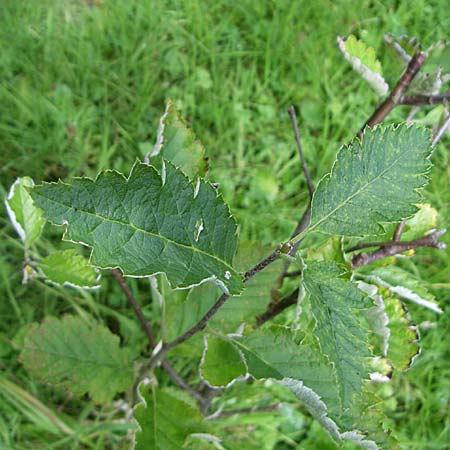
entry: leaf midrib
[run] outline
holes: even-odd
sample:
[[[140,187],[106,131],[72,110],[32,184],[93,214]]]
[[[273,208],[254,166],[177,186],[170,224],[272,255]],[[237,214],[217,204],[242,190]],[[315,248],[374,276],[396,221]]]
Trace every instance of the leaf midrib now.
[[[338,210],[347,204],[351,200],[358,195],[381,177],[393,167],[404,155],[404,153],[400,153],[400,155],[385,169],[372,180],[360,188],[353,194],[348,197],[344,201],[339,204],[329,213],[317,222],[311,226],[310,225],[309,231],[312,231],[318,227],[322,223],[335,213]],[[329,172],[331,173],[327,176],[331,176],[333,172]],[[314,206],[314,203],[312,203],[312,211]]]
[[[114,223],[132,228],[137,232],[141,232],[160,239],[177,246],[186,248],[194,252],[204,255],[209,258],[211,258],[221,263],[227,267],[232,273],[236,273],[232,266],[226,261],[219,258],[213,254],[208,253],[196,247],[187,245],[173,240],[165,236],[160,234],[156,234],[144,229],[138,227],[130,222],[128,223],[118,220],[103,216],[99,214],[90,212],[83,209],[77,208],[76,212],[80,212],[87,215],[102,219],[106,222]],[[37,194],[46,199],[46,200],[65,207],[75,211],[74,207],[65,203],[56,200],[42,195],[37,192]],[[68,228],[72,225],[68,222]],[[58,224],[54,223],[60,226],[65,224]],[[94,245],[89,246],[94,249]]]

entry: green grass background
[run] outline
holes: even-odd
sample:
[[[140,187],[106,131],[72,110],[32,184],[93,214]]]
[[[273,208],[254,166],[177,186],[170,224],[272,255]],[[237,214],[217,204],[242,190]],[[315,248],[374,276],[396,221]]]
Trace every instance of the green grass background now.
[[[206,147],[210,162],[210,179],[218,182],[238,221],[242,238],[274,244],[289,236],[307,201],[307,191],[297,157],[287,109],[292,103],[298,107],[304,149],[315,183],[329,170],[339,145],[351,139],[377,105],[376,95],[352,71],[337,51],[336,36],[354,33],[376,48],[388,81],[393,84],[402,72],[402,65],[381,40],[386,32],[416,36],[427,46],[441,38],[449,38],[450,20],[447,0],[385,1],[296,1],[220,0],[216,1],[58,0],[1,0],[0,8],[0,187],[3,198],[16,176],[31,175],[37,182],[81,175],[94,176],[100,169],[113,168],[127,172],[136,158],[141,158],[154,143],[158,121],[167,99],[172,97]],[[119,292],[105,280],[100,294],[83,294],[39,284],[21,286],[21,248],[2,208],[0,234],[0,449],[119,449],[129,427],[111,406],[100,409],[85,399],[80,400],[29,379],[18,362],[14,342],[20,341],[21,327],[48,314],[76,313],[111,318],[138,340],[139,335]],[[407,267],[428,281],[446,313],[440,316],[412,307],[411,312],[416,322],[427,320],[437,325],[422,331],[423,354],[410,371],[395,377],[393,386],[385,391],[387,411],[405,449],[450,449],[450,343],[449,252],[420,250]],[[449,223],[449,140],[447,136],[434,153],[432,179],[425,196],[440,212],[439,227]],[[335,448],[309,420],[302,427],[302,442],[278,444],[275,449]],[[406,117],[407,109],[399,108],[388,117],[396,123]],[[61,416],[74,433],[67,435],[54,421]],[[439,53],[441,63],[450,71],[450,51]],[[429,61],[427,68],[435,67],[438,61]]]

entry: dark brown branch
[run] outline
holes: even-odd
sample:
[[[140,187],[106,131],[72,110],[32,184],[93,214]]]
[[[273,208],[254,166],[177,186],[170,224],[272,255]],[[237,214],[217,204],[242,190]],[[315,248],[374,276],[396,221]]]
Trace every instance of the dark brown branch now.
[[[298,299],[299,289],[296,290],[286,297],[285,297],[278,302],[271,304],[263,314],[259,315],[256,319],[256,326],[259,327],[276,316],[278,315],[290,306],[296,304]]]
[[[446,249],[446,244],[438,240],[447,230],[438,230],[428,235],[412,241],[406,242],[397,242],[391,241],[382,243],[360,244],[363,245],[377,246],[382,245],[382,248],[370,253],[363,253],[356,255],[352,260],[352,267],[355,268],[367,265],[381,259],[399,254],[409,250],[421,247],[431,247],[441,249]],[[277,316],[289,307],[296,304],[298,297],[299,291],[298,289],[293,292],[276,303],[270,305],[264,313],[257,317],[256,324],[258,327]]]
[[[403,95],[404,94],[414,78],[417,74],[424,63],[427,57],[426,53],[422,52],[417,52],[410,61],[404,73],[388,97],[381,104],[358,132],[357,136],[361,137],[366,126],[372,127],[377,124],[383,121],[393,108],[398,105]]]
[[[122,274],[118,269],[112,269],[111,272],[133,309],[146,335],[152,349],[156,347],[157,343],[153,332],[148,322],[145,318],[142,311],[133,295]],[[185,382],[166,360],[162,360],[161,364],[163,368],[174,382],[176,384],[181,388],[186,391],[202,405],[204,402],[204,398]]]
[[[294,106],[290,106],[288,110],[289,116],[290,116],[295,137],[298,151],[304,174],[306,179],[308,190],[310,195],[310,199],[312,198],[314,191],[314,186],[311,177],[310,172],[305,159],[301,143],[300,134],[299,132],[297,118]]]
[[[154,353],[147,366],[148,369],[154,367],[157,362],[161,360],[162,356],[169,351],[187,340],[205,328],[208,322],[217,312],[230,297],[227,293],[223,293],[216,302],[206,313],[200,320],[183,334],[171,341],[162,345],[158,351]],[[243,281],[245,283],[254,276],[279,258],[282,252],[283,248],[280,246],[267,257],[244,274]]]
[[[373,252],[369,253],[362,253],[355,255],[352,259],[352,267],[357,268],[374,262],[381,259],[403,253],[403,252],[421,247],[431,247],[441,249],[446,248],[446,244],[438,240],[447,230],[438,230],[428,235],[412,241],[404,242],[392,242]]]
[[[449,90],[441,94],[433,95],[423,95],[423,94],[407,96],[407,95],[401,97],[398,102],[399,105],[420,106],[426,106],[439,104],[443,103],[447,101],[450,102],[450,90]]]

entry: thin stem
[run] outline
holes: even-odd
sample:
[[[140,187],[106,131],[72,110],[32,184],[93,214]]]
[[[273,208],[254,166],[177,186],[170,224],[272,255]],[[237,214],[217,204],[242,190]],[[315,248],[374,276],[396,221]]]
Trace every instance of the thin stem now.
[[[406,223],[405,221],[401,221],[397,226],[394,232],[392,240],[393,242],[400,241],[401,236],[403,232]]]
[[[275,404],[271,405],[259,407],[254,407],[244,408],[227,411],[219,411],[206,418],[206,420],[214,420],[226,417],[230,417],[234,415],[247,414],[258,413],[271,412],[279,410],[282,404]]]
[[[404,73],[394,88],[384,102],[382,102],[372,115],[358,132],[357,136],[361,137],[366,126],[372,127],[376,124],[381,123],[396,105],[400,104],[402,97],[424,63],[427,57],[426,53],[422,52],[417,52],[409,62],[407,67]]]
[[[171,341],[162,345],[158,351],[154,353],[147,366],[148,369],[154,367],[157,362],[161,360],[162,356],[169,351],[187,340],[205,328],[208,322],[231,296],[229,294],[223,293],[216,302],[206,313],[200,320],[183,334]],[[245,283],[258,273],[278,259],[282,252],[282,246],[280,246],[267,257],[244,274],[243,281]]]
[[[147,337],[152,349],[156,347],[157,343],[153,332],[150,325],[146,319],[142,311],[133,295],[122,274],[118,269],[112,269],[111,272],[133,309]],[[161,364],[163,368],[174,382],[176,384],[181,388],[186,391],[202,405],[205,401],[203,397],[187,384],[166,360],[162,360]]]
[[[450,114],[449,114],[433,136],[432,144],[432,148],[434,148],[442,138],[444,134],[450,125]]]
[[[128,301],[132,307],[147,337],[151,347],[155,348],[157,343],[150,325],[144,316],[142,311],[133,295],[122,274],[119,269],[112,269],[111,272],[114,277],[118,283],[121,289],[125,295]]]
[[[357,268],[374,262],[381,259],[403,253],[403,252],[421,247],[431,247],[441,249],[446,248],[446,244],[438,240],[447,230],[438,230],[428,235],[411,241],[403,242],[392,242],[388,245],[384,245],[382,248],[370,253],[362,253],[355,255],[352,259],[352,267]]]
[[[288,110],[289,115],[291,119],[292,125],[294,132],[298,151],[302,166],[303,172],[304,172],[310,196],[310,200],[312,198],[314,191],[314,186],[311,177],[310,172],[305,159],[302,147],[298,125],[297,118],[294,106],[290,106]]]
[[[292,305],[296,304],[298,299],[299,289],[296,290],[286,297],[285,297],[276,303],[274,303],[267,308],[267,310],[256,318],[256,326],[259,327],[279,314],[287,308]]]
[[[406,95],[401,97],[398,102],[399,105],[420,106],[429,106],[443,103],[450,100],[450,89],[441,94],[433,95],[427,95],[421,94],[408,96]]]

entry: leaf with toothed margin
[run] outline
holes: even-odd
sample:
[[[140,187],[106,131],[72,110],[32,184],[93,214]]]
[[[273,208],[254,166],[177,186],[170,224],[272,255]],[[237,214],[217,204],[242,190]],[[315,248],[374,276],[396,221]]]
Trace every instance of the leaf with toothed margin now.
[[[143,402],[137,404],[134,410],[134,417],[138,424],[140,429],[135,435],[134,450],[181,450],[188,436],[197,433],[207,433],[209,428],[196,405],[180,391],[158,388],[154,386],[146,386],[141,383],[139,387],[139,392]]]
[[[322,351],[329,359],[335,367],[340,398],[344,409],[350,407],[355,397],[360,395],[363,387],[364,381],[369,379],[370,364],[368,359],[373,356],[369,348],[368,335],[368,326],[362,313],[373,306],[371,299],[366,295],[350,280],[346,278],[347,272],[346,268],[333,262],[306,261],[306,268],[303,274],[303,281],[310,298],[311,310],[316,322],[314,333],[320,344]]]
[[[45,278],[52,283],[63,286],[79,287],[89,289],[98,288],[99,275],[89,263],[86,258],[79,254],[74,250],[56,251],[40,261],[38,266]]]
[[[105,326],[98,324],[90,325],[80,318],[68,315],[60,319],[48,316],[40,325],[33,324],[27,331],[22,350],[19,358],[26,370],[44,382],[63,385],[72,392],[80,395],[88,392],[96,403],[105,403],[111,401],[116,393],[124,391],[132,387],[134,380],[133,360],[130,350],[119,347],[119,337],[111,333]]]
[[[431,154],[430,136],[429,131],[418,127],[401,125],[397,127],[392,126],[385,128],[377,126],[373,129],[366,128],[361,140],[355,139],[350,146],[342,147],[330,173],[319,182],[312,201],[309,231],[317,231],[332,235],[359,236],[381,234],[383,223],[398,222],[414,214],[417,210],[416,204],[420,203],[421,196],[418,191],[428,182],[427,174],[430,168],[429,158]]]
[[[212,279],[226,291],[232,294],[239,294],[243,288],[242,278],[231,266],[236,247],[236,226],[228,207],[210,184],[200,180],[195,188],[186,176],[170,163],[166,162],[161,174],[152,166],[136,163],[127,178],[115,171],[102,171],[95,180],[84,178],[73,179],[72,184],[59,183],[45,183],[34,188],[31,193],[36,205],[44,211],[44,216],[56,225],[66,225],[65,240],[84,244],[92,248],[90,263],[100,268],[120,268],[125,276],[144,277],[163,272],[174,287],[185,288]],[[197,226],[200,221],[203,228],[200,233]]]
[[[26,248],[29,248],[40,236],[44,225],[46,221],[42,216],[42,212],[35,205],[27,189],[34,186],[33,180],[29,177],[21,177],[16,180],[11,187],[5,202],[6,208],[11,221],[16,231],[24,243]]]
[[[247,372],[247,368],[242,354],[238,348],[232,343],[231,339],[223,336],[205,335],[204,340],[204,350],[202,360],[200,366],[200,372],[202,377],[210,386],[217,387],[224,387],[228,385],[237,378],[244,376]]]
[[[156,142],[152,150],[148,156],[149,161],[157,167],[161,164],[161,157],[179,167],[189,178],[193,179],[197,176],[205,177],[207,166],[205,156],[205,150],[201,142],[197,140],[193,131],[187,127],[185,122],[180,115],[172,101],[169,100],[164,113],[160,120]]]

